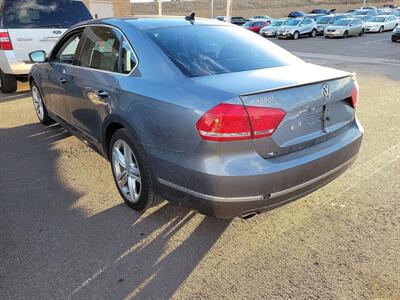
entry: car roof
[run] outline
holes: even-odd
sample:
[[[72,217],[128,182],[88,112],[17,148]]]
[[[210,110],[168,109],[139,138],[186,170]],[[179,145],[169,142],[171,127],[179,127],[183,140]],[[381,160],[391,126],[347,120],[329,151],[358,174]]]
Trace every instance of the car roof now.
[[[183,17],[135,17],[113,18],[108,18],[91,20],[77,24],[77,26],[81,26],[87,24],[103,24],[114,25],[115,23],[123,21],[135,27],[140,30],[141,30],[170,27],[189,26],[202,26],[206,25],[221,26],[230,26],[231,24],[226,23],[213,19],[209,19],[197,18],[193,21],[187,20]]]

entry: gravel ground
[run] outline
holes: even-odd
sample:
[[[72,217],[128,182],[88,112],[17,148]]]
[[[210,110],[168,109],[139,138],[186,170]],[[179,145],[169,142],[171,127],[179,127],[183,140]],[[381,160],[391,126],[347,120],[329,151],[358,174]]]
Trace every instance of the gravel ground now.
[[[14,95],[0,95],[0,299],[132,299],[255,298],[270,299],[275,298],[370,299],[375,298],[400,299],[400,119],[399,115],[400,93],[400,44],[389,43],[390,33],[336,41],[325,41],[321,38],[292,41],[274,41],[312,62],[357,72],[361,90],[358,113],[366,131],[363,147],[354,166],[340,178],[303,199],[248,220],[222,221],[196,214],[185,208],[166,202],[142,215],[135,213],[123,204],[114,186],[109,165],[105,160],[59,126],[45,127],[37,123],[26,84]]]

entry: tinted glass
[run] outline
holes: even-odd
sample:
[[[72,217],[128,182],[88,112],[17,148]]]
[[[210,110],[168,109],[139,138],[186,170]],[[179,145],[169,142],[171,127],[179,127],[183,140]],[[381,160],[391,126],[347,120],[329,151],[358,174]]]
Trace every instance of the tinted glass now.
[[[112,72],[118,72],[118,60],[121,38],[120,33],[109,27],[98,27],[92,26],[85,29],[85,36],[80,53],[78,64],[80,66]]]
[[[317,24],[328,24],[331,19],[331,17],[321,17],[317,19]]]
[[[338,21],[334,23],[334,25],[339,26],[346,26],[350,24],[351,20],[341,19],[343,20],[338,20]]]
[[[68,28],[78,23],[92,18],[89,12],[82,1],[60,0],[12,0],[4,2],[3,15],[2,14],[4,28]]]
[[[136,65],[137,64],[134,53],[129,43],[124,39],[122,45],[122,50],[121,55],[122,53],[121,64],[121,72],[125,74],[128,74],[132,72]]]
[[[297,62],[301,62],[301,60],[272,43],[265,41],[265,39],[247,31],[229,26],[183,26],[172,28],[163,28],[148,30],[147,32],[150,37],[166,54],[185,75],[189,77],[210,75],[276,67],[287,65]]]
[[[60,49],[57,54],[55,60],[61,62],[70,64],[73,63],[75,57],[76,51],[80,41],[81,37],[81,33],[74,35],[68,39]]]
[[[358,11],[354,14],[357,15],[367,15],[368,13],[368,11]]]
[[[376,17],[372,18],[369,22],[385,22],[386,18],[387,17]]]

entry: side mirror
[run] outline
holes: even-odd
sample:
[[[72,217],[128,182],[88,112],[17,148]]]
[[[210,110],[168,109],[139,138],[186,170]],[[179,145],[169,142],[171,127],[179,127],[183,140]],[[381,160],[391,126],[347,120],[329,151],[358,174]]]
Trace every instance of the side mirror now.
[[[35,63],[39,63],[47,61],[46,60],[46,52],[42,50],[38,50],[40,51],[35,51],[30,53],[29,56],[31,61]]]

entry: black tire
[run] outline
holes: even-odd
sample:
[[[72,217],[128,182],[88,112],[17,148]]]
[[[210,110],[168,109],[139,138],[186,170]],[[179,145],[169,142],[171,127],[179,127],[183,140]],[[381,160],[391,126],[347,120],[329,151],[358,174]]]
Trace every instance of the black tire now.
[[[343,35],[343,38],[347,38],[348,36],[348,31],[346,30]]]
[[[313,29],[310,34],[310,37],[316,37],[317,33],[318,32],[314,29]]]
[[[123,128],[118,130],[114,133],[108,146],[108,152],[110,160],[110,163],[113,175],[114,181],[119,192],[125,203],[131,208],[137,211],[144,211],[148,209],[153,206],[157,205],[164,200],[156,193],[151,173],[144,150],[140,144],[138,144],[127,129]],[[123,141],[129,145],[137,162],[140,171],[141,185],[141,190],[140,195],[137,201],[133,203],[126,198],[124,194],[121,190],[118,184],[116,177],[115,171],[113,165],[112,151],[115,144],[119,139]]]
[[[50,125],[54,123],[54,121],[49,115],[45,104],[42,96],[40,90],[35,82],[33,81],[31,84],[31,88],[33,104],[35,109],[36,114],[40,123],[44,125]],[[39,94],[43,109],[43,114],[41,115],[38,111],[35,104],[34,92],[35,88],[38,94]]]
[[[382,33],[384,31],[384,27],[382,25],[379,29],[379,33]]]
[[[293,35],[293,39],[296,40],[299,38],[299,32],[297,31],[295,31]]]
[[[365,32],[365,31],[363,28],[359,34],[359,36],[363,36]]]
[[[12,93],[17,91],[17,81],[16,76],[4,73],[4,72],[0,70],[0,89],[2,93]]]

